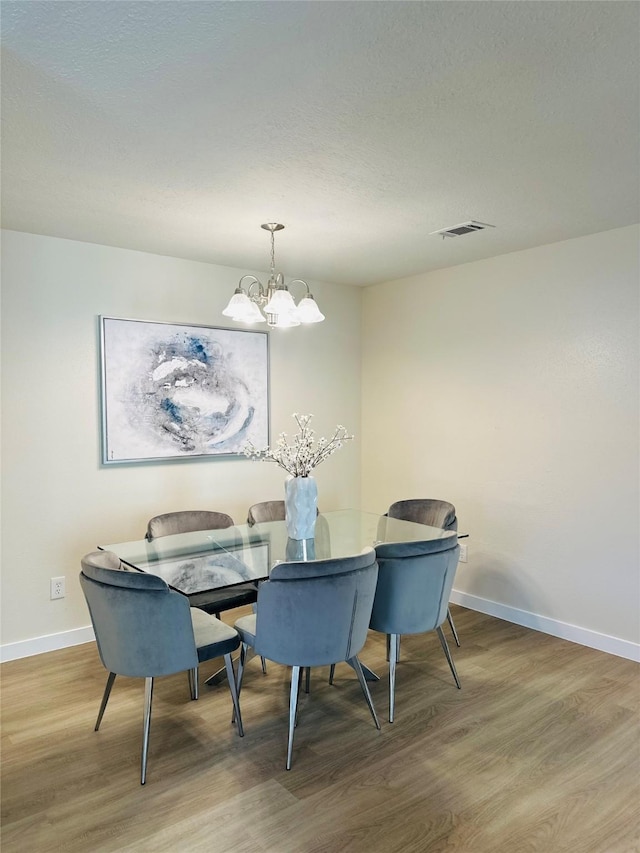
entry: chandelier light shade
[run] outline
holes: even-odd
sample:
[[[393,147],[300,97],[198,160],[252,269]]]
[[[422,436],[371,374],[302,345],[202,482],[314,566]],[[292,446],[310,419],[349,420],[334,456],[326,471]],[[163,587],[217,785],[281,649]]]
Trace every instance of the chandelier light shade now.
[[[271,271],[266,287],[253,275],[242,276],[236,289],[228,304],[222,313],[233,320],[250,324],[266,321],[271,328],[283,328],[321,322],[326,318],[320,311],[307,283],[300,279],[291,280],[290,285],[301,284],[306,288],[306,292],[297,305],[285,282],[282,273],[275,271],[275,232],[284,229],[284,225],[277,223],[265,223],[260,226],[271,233]]]

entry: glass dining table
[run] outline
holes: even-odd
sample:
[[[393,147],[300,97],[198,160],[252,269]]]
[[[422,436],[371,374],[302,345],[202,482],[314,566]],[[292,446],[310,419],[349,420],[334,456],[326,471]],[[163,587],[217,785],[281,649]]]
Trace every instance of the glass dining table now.
[[[271,568],[284,561],[308,561],[349,556],[359,553],[366,547],[392,542],[420,541],[456,537],[456,532],[358,510],[349,509],[322,513],[317,516],[314,539],[294,540],[288,538],[285,521],[237,525],[229,528],[168,535],[150,541],[145,539],[126,542],[97,545],[102,550],[113,551],[129,568],[160,576],[174,589],[188,596],[191,604],[197,606],[198,598],[208,591],[268,579]],[[216,684],[225,677],[223,669],[206,680],[208,685]],[[377,680],[379,676],[362,664],[366,680]]]
[[[285,521],[271,521],[250,526],[246,524],[227,528],[169,535],[149,541],[145,539],[127,542],[99,545],[99,549],[112,551],[130,568],[160,576],[174,589],[192,598],[213,589],[230,588],[238,584],[267,579],[272,568],[282,561],[307,561],[349,556],[359,553],[363,548],[389,542],[419,541],[454,537],[456,532],[358,510],[348,509],[318,514],[314,539],[300,540],[288,539]]]

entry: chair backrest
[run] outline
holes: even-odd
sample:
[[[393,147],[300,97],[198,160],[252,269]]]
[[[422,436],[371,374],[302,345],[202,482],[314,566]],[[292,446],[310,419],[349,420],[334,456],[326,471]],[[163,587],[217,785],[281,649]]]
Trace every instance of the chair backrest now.
[[[458,525],[455,506],[447,501],[435,499],[409,499],[395,502],[389,508],[386,514],[390,517],[424,524],[448,530],[458,530]]]
[[[378,570],[374,550],[369,548],[360,554],[348,557],[307,562],[291,562],[278,564],[273,569],[269,579],[259,586],[258,598],[255,649],[257,653],[282,664],[294,666],[319,666],[347,660],[358,654],[365,642],[375,593]]]
[[[251,526],[257,523],[285,520],[285,504],[284,500],[272,500],[257,503],[251,506],[248,511],[247,524]]]
[[[172,591],[160,577],[126,569],[114,553],[106,551],[97,551],[85,555],[81,561],[80,581],[89,609],[101,660],[106,669],[119,675],[147,677],[169,674],[197,667],[198,659],[188,599],[179,593]]]
[[[458,563],[459,549],[455,535],[443,539],[409,542],[380,544],[376,546],[376,554],[379,566],[378,580],[370,624],[372,629],[386,633],[397,634],[421,633],[437,628],[446,618],[449,599]]]
[[[256,503],[249,508],[247,518],[247,525],[252,526],[258,523],[277,521],[285,521],[285,500],[274,500]],[[321,511],[317,508],[317,515]]]
[[[201,510],[188,510],[168,513],[156,516],[149,520],[146,535],[147,541],[164,536],[181,533],[185,533],[203,530],[222,529],[235,525],[233,519],[230,515],[221,512]]]

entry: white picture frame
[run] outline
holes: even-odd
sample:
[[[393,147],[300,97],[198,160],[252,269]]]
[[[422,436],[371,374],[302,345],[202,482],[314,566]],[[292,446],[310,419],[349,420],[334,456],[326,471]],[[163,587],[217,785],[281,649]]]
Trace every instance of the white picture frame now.
[[[100,316],[102,436],[102,464],[107,465],[200,458],[240,457],[248,440],[260,448],[269,445],[269,349],[267,332],[229,329],[220,327],[117,318]]]

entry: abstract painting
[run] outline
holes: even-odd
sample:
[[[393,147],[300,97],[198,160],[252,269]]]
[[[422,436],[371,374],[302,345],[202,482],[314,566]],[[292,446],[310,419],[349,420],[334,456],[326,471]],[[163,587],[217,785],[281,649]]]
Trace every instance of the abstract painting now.
[[[104,464],[215,456],[239,456],[248,440],[258,447],[268,446],[269,439],[269,362],[267,333],[214,327],[101,317],[102,417],[102,460]]]

